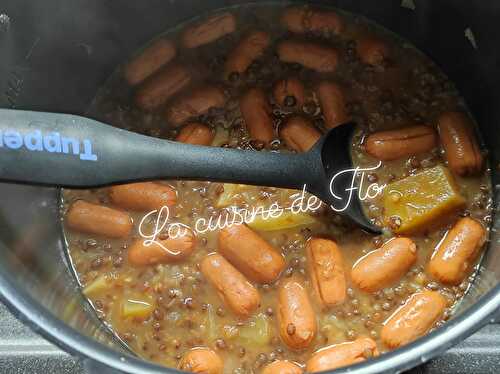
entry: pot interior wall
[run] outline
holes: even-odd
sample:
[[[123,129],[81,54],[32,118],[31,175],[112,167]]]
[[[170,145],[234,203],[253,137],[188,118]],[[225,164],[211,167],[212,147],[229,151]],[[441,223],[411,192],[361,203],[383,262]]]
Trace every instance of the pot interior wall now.
[[[19,0],[6,0],[0,6],[0,12],[10,16],[10,24],[0,24],[0,49],[3,55],[0,62],[0,85],[3,95],[0,99],[0,106],[24,109],[56,111],[82,114],[100,86],[118,64],[149,39],[172,25],[211,9],[237,4],[244,1],[175,1],[153,0],[146,1],[56,0],[35,1]],[[494,185],[499,184],[500,139],[496,125],[500,122],[499,89],[500,53],[497,46],[496,30],[500,3],[494,2],[446,1],[418,1],[414,10],[401,7],[401,1],[339,1],[324,2],[352,12],[362,14],[408,39],[437,62],[457,85],[479,123],[484,140],[491,151],[490,160],[493,170]],[[82,333],[104,342],[118,349],[123,349],[103,328],[77,291],[77,286],[70,272],[64,253],[58,214],[58,191],[53,189],[0,184],[0,241],[6,245],[0,246],[1,272],[55,315]],[[477,282],[464,301],[461,310],[470,307],[477,298],[495,286],[500,278],[500,258],[496,253],[500,243],[496,232],[492,232],[490,250],[483,261]],[[468,27],[473,32],[477,45],[477,50],[463,34]],[[496,202],[500,197],[497,189]]]

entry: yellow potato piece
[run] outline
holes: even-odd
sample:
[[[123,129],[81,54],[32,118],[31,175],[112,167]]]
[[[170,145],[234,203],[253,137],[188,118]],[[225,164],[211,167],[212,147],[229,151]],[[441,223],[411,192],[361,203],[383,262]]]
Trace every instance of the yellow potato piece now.
[[[127,318],[129,317],[134,318],[146,319],[150,316],[154,309],[154,305],[149,301],[130,299],[125,299],[122,305],[122,317]]]
[[[259,346],[263,346],[269,344],[271,338],[269,318],[265,314],[261,313],[255,317],[246,325],[240,328],[239,329],[239,336],[242,340],[246,342],[255,344]]]
[[[466,200],[459,193],[458,188],[450,172],[443,165],[439,165],[432,168],[426,169],[421,172],[390,184],[385,188],[383,198],[386,222],[394,221],[397,217],[401,220],[398,228],[393,228],[396,233],[411,233],[433,228],[432,226],[443,222],[446,216],[464,206]]]
[[[106,290],[111,286],[111,282],[107,279],[106,275],[103,274],[94,279],[94,280],[85,287],[84,286],[83,292],[85,296],[90,297],[90,296],[98,294]]]
[[[216,207],[223,208],[235,203],[240,202],[244,200],[240,193],[249,186],[242,184],[234,184],[224,183],[223,185],[224,191],[220,194],[216,203]]]
[[[248,223],[247,225],[256,230],[267,231],[271,231],[288,229],[300,226],[311,225],[317,223],[316,219],[308,214],[304,213],[293,213],[290,211],[286,210],[278,217],[270,217],[259,215],[257,215],[253,221]]]

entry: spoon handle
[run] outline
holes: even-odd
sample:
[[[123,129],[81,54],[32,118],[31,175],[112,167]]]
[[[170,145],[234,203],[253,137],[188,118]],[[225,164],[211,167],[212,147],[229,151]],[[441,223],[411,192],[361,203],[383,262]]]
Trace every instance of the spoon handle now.
[[[95,187],[114,183],[144,180],[167,179],[207,180],[225,182],[233,182],[278,187],[301,188],[306,181],[304,173],[311,169],[311,155],[306,153],[300,155],[226,149],[215,147],[196,146],[144,136],[110,126],[94,120],[76,115],[0,109],[0,179],[6,181],[68,187]]]

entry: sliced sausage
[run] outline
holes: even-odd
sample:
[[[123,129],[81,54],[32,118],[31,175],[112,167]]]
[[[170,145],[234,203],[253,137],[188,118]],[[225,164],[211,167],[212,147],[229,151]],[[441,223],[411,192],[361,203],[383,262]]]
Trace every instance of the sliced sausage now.
[[[306,362],[306,371],[310,373],[336,369],[342,367],[362,362],[366,360],[379,355],[376,343],[371,339],[364,336],[353,341],[332,345],[321,349],[314,353],[310,359]]]
[[[201,123],[194,122],[188,124],[182,128],[177,137],[176,141],[182,142],[188,144],[199,145],[203,145],[207,146],[211,144],[213,140],[215,135],[213,131],[208,126]]]
[[[226,97],[223,90],[219,87],[215,86],[202,86],[189,92],[189,94],[183,96],[173,102],[168,108],[166,112],[166,119],[169,124],[176,126],[181,125],[188,120],[206,113],[212,108],[219,108],[224,106],[226,102]]]
[[[332,34],[339,34],[344,28],[343,22],[340,16],[336,13],[332,11],[321,11],[305,7],[292,7],[285,10],[281,19],[282,24],[291,32],[299,34],[311,33],[318,34],[323,34],[327,33]]]
[[[229,263],[225,258],[218,254],[212,253],[205,257],[201,263],[201,270],[203,274],[216,290],[219,295],[226,305],[237,315],[244,318],[248,317],[260,306],[260,296],[257,290],[245,277],[245,276]]]
[[[297,350],[307,348],[311,343],[317,332],[317,326],[316,317],[308,296],[307,291],[302,283],[298,278],[292,277],[293,278],[284,279],[280,285],[278,292],[278,315],[280,336],[283,341],[289,348]]]
[[[481,171],[483,164],[483,159],[473,128],[472,122],[468,116],[463,113],[457,112],[446,112],[441,115],[438,120],[438,128],[441,142],[445,152],[445,156],[452,171],[456,174],[463,176],[476,174]]]
[[[396,348],[406,344],[424,335],[434,326],[436,322],[442,318],[445,309],[447,305],[446,299],[438,292],[434,291],[423,291],[414,294],[391,316],[385,321],[381,333],[381,338],[384,344],[391,348]]]
[[[312,124],[308,119],[300,116],[291,116],[286,121],[282,128],[280,130],[280,136],[286,143],[288,147],[298,152],[306,152],[321,138],[321,134]]]
[[[317,94],[325,121],[325,126],[330,129],[349,121],[349,117],[347,113],[345,98],[342,88],[338,84],[328,81],[324,81],[319,83],[316,89]]]
[[[69,227],[74,230],[86,233],[99,235],[112,238],[123,238],[129,235],[133,227],[133,223],[131,217],[125,212],[99,205],[86,202],[82,200],[78,200],[72,204],[67,213],[66,217],[66,221]]]
[[[158,108],[162,105],[169,99],[188,85],[192,79],[192,75],[188,68],[178,65],[173,65],[162,69],[144,82],[138,89],[135,94],[135,104],[141,109],[145,111],[152,111]]]
[[[176,191],[169,186],[153,182],[141,182],[135,183],[111,186],[109,190],[109,196],[113,204],[125,209],[129,209],[137,211],[148,211],[159,210],[164,206],[170,207],[176,203],[177,197]]]
[[[274,99],[279,106],[283,107],[296,107],[301,108],[304,104],[305,98],[304,87],[301,81],[294,77],[290,77],[281,80],[276,83],[273,88],[273,93]]]
[[[143,238],[134,241],[128,250],[128,259],[131,264],[135,266],[144,266],[153,265],[161,263],[170,263],[180,261],[187,258],[193,251],[195,246],[195,237],[193,233],[189,228],[185,228],[178,236],[161,240],[160,238],[150,244],[145,242]]]
[[[346,281],[345,277],[343,256],[338,246],[334,241],[320,238],[313,238],[308,241],[306,248],[308,269],[315,292],[320,304],[327,307],[342,304],[346,297]]]
[[[391,240],[385,243],[381,248],[371,251],[356,262],[353,267],[351,273],[351,278],[354,284],[363,291],[372,292],[385,288],[396,282],[404,276],[417,259],[416,245],[411,239],[400,237]]]
[[[374,66],[381,66],[385,62],[389,55],[389,49],[386,43],[380,39],[372,36],[360,38],[357,42],[356,49],[358,56],[363,63]]]
[[[184,371],[202,374],[223,374],[223,363],[220,357],[213,351],[207,348],[193,348],[185,353],[178,365],[178,369]]]
[[[210,17],[203,22],[185,29],[181,36],[181,43],[184,48],[195,48],[212,42],[222,37],[235,31],[236,29],[236,19],[234,15],[230,13],[222,13]]]
[[[486,239],[486,229],[477,221],[468,217],[464,217],[459,220],[440,243],[436,249],[428,265],[428,272],[442,283],[453,285],[457,285],[465,279],[480,251]]]
[[[383,131],[372,134],[366,139],[365,146],[366,152],[372,156],[380,160],[385,161],[395,160],[429,151],[436,147],[437,143],[437,135],[434,129],[428,126],[420,125],[408,127],[402,129]]]
[[[170,62],[176,55],[176,49],[174,44],[169,40],[163,38],[154,42],[143,50],[130,61],[126,65],[124,69],[124,74],[125,78],[130,85],[136,85],[140,83],[157,71],[163,66]]]
[[[233,73],[241,74],[245,72],[252,62],[262,56],[265,50],[270,44],[270,37],[268,33],[261,31],[253,31],[242,39],[234,50],[228,55],[224,69],[226,78]]]
[[[248,278],[253,281],[260,283],[271,283],[277,279],[285,266],[285,262],[283,258],[272,246],[256,233],[245,225],[231,225],[219,231],[218,236],[218,250],[225,258]]]
[[[258,140],[267,143],[272,141],[275,136],[272,115],[272,110],[265,93],[261,88],[250,88],[240,99],[240,110],[246,126],[252,139]]]
[[[277,360],[264,367],[261,374],[301,374],[302,370],[299,366],[289,361],[285,360]]]
[[[294,40],[287,40],[278,44],[277,50],[279,58],[282,62],[289,63],[296,63],[321,73],[330,73],[335,71],[338,63],[338,53],[336,49],[322,45],[317,43]]]

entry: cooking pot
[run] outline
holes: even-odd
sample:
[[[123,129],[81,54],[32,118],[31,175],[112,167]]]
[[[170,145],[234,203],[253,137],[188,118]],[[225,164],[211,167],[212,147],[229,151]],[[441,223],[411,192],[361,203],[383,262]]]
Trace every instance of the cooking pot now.
[[[146,0],[142,1],[108,0],[3,0],[0,4],[0,69],[1,107],[83,114],[99,88],[116,67],[148,40],[173,25],[217,8],[237,5],[246,1],[230,0]],[[66,350],[100,366],[97,372],[158,373],[175,371],[143,361],[126,350],[100,322],[89,305],[80,293],[65,253],[59,213],[59,193],[57,189],[8,184],[0,184],[0,296],[12,312],[49,340]],[[500,3],[495,1],[409,0],[334,0],[319,2],[366,16],[407,39],[431,57],[456,84],[478,122],[485,144],[490,151],[489,160],[493,178],[495,211],[500,197],[500,137],[497,132],[500,121],[500,52],[498,45]],[[474,285],[457,308],[453,318],[442,327],[413,343],[369,361],[337,371],[359,373],[397,372],[418,365],[441,353],[500,315],[500,234],[500,220],[497,213],[493,218],[488,251],[484,255]]]

